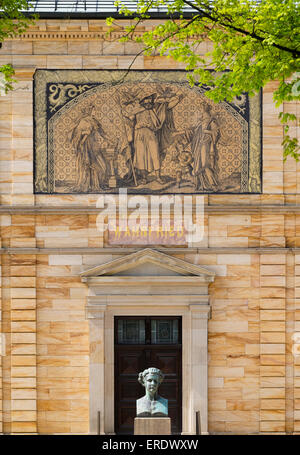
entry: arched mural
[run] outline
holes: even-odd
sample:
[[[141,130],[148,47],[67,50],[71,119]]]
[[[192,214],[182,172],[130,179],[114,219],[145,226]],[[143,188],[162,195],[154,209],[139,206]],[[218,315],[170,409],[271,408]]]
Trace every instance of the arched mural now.
[[[246,93],[231,103],[223,102],[216,105],[204,95],[206,88],[195,86],[191,88],[187,82],[185,71],[132,71],[125,75],[124,71],[78,70],[38,70],[35,75],[35,192],[40,193],[115,193],[120,188],[127,188],[129,193],[259,193],[261,189],[261,107],[259,94],[251,99]]]

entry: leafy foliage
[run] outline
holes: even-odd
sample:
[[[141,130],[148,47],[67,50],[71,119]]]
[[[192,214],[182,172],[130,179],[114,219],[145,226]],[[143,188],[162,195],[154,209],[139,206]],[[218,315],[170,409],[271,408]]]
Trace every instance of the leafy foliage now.
[[[132,25],[124,29],[123,41],[131,39],[144,43],[143,52],[149,56],[154,50],[160,54],[185,63],[189,82],[192,86],[195,82],[209,85],[211,89],[206,95],[216,102],[226,99],[229,101],[247,91],[251,96],[269,81],[278,80],[279,84],[272,96],[277,107],[284,103],[300,99],[300,27],[299,2],[295,0],[190,0],[138,0],[135,19]],[[284,126],[285,135],[283,142],[285,159],[289,154],[299,161],[300,151],[298,140],[288,136],[289,124],[300,122],[294,114],[280,113],[279,117]],[[149,10],[162,7],[167,10],[168,19],[138,37],[134,36],[135,28],[149,17]],[[189,19],[185,19],[183,13],[187,6],[194,8],[194,15]],[[118,2],[123,14],[128,15],[133,13]],[[113,27],[119,24],[110,19],[108,23]],[[199,52],[201,46],[207,52]]]
[[[29,10],[29,6],[27,0],[0,0],[0,40],[1,44],[6,38],[12,38],[21,34],[28,28],[28,26],[34,22],[35,18],[34,15],[30,18],[23,15],[21,11]],[[0,66],[0,72],[4,81],[3,87],[5,92],[12,89],[12,84],[15,80],[13,78],[14,71],[12,65],[7,64]]]

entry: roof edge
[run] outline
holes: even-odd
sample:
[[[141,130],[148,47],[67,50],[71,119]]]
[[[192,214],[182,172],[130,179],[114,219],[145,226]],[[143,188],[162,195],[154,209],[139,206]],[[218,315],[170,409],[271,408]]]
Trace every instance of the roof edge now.
[[[23,15],[27,17],[32,17],[36,14],[38,17],[38,19],[59,19],[63,20],[74,19],[74,20],[105,19],[111,17],[120,20],[131,20],[138,16],[134,14],[127,16],[125,16],[116,12],[54,12],[41,12],[23,11]],[[171,18],[174,19],[180,19],[181,16],[185,19],[190,19],[195,15],[200,13],[194,12],[184,12],[181,14],[175,13],[171,15],[163,12],[154,12],[148,13],[150,17],[145,20],[166,20]]]

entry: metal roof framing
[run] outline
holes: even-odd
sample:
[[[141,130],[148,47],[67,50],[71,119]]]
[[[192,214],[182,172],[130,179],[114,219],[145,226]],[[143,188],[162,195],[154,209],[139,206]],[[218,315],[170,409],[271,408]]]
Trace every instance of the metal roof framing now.
[[[34,13],[37,13],[41,19],[49,19],[53,18],[62,19],[92,19],[112,17],[118,18],[130,19],[136,16],[136,2],[133,0],[124,0],[122,3],[130,10],[132,10],[132,16],[125,16],[120,14],[119,10],[120,8],[114,4],[114,0],[33,0],[29,0],[30,8],[23,13],[26,15],[30,15]],[[149,16],[153,19],[165,19],[169,16],[166,7],[160,7],[149,10]],[[189,18],[198,13],[190,7],[186,7],[183,12],[182,17]],[[172,17],[175,18],[179,18],[179,14],[175,13]]]

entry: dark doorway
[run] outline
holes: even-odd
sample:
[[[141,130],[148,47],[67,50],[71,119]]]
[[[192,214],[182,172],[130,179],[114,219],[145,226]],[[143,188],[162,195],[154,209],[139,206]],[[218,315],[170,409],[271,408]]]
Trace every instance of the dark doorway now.
[[[138,382],[138,373],[149,367],[155,367],[161,369],[165,375],[164,380],[159,389],[159,394],[163,397],[168,399],[169,417],[171,417],[172,434],[181,434],[182,386],[182,377],[181,373],[182,355],[181,317],[154,317],[115,317],[114,325],[115,329],[115,433],[120,434],[133,434],[134,420],[136,413],[136,400],[144,395],[145,389]]]

